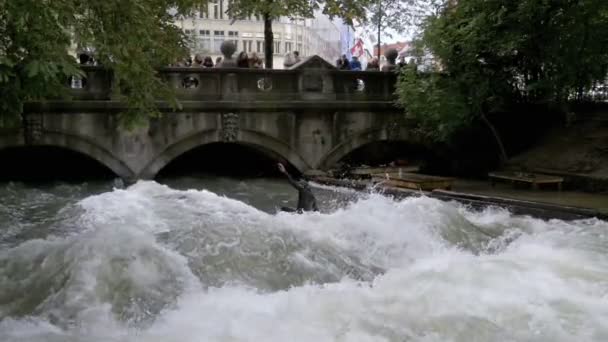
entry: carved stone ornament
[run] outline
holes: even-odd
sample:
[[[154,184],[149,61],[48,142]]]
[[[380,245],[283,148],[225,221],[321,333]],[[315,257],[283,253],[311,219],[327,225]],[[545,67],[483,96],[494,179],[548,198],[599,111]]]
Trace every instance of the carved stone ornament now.
[[[227,142],[233,142],[237,140],[239,128],[239,115],[235,113],[223,113],[221,117],[221,122],[222,126],[221,133],[221,137],[222,141]]]
[[[43,132],[43,118],[41,113],[31,113],[24,115],[23,119],[24,135],[24,139],[26,144],[33,144],[37,142],[41,139]]]
[[[308,71],[304,73],[302,80],[302,86],[305,91],[316,92],[321,92],[323,89],[323,79],[320,73],[312,71]]]
[[[223,59],[217,67],[224,68],[233,68],[237,67],[236,60],[232,58],[232,56],[236,50],[237,49],[235,44],[231,41],[223,41],[220,47],[220,50],[223,55]]]
[[[393,122],[389,124],[388,124],[386,129],[387,133],[387,136],[388,140],[398,140],[400,135],[400,124],[397,122]]]
[[[268,77],[265,76],[260,78],[257,81],[257,89],[263,92],[268,92],[272,90],[273,86],[272,79]]]

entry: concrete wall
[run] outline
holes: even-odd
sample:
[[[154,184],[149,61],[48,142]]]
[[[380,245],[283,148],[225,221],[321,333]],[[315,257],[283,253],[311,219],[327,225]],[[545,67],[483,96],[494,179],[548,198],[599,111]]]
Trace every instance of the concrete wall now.
[[[123,104],[110,99],[108,79],[102,70],[88,70],[90,74],[86,89],[74,89],[74,100],[27,104],[24,116],[24,126],[20,131],[0,134],[0,149],[13,146],[36,145],[55,146],[77,151],[93,158],[112,170],[119,176],[127,179],[154,178],[163,167],[185,152],[203,145],[218,142],[244,144],[255,147],[273,157],[286,160],[302,172],[328,169],[354,149],[379,140],[412,140],[399,123],[403,115],[401,110],[394,107],[391,87],[395,79],[393,74],[376,72],[370,73],[338,72],[313,59],[300,69],[289,71],[266,71],[263,76],[256,72],[235,70],[217,70],[198,75],[217,80],[211,90],[202,86],[191,90],[180,87],[183,78],[193,74],[193,70],[167,70],[165,77],[173,83],[183,106],[182,112],[174,112],[160,106],[166,113],[159,119],[152,119],[147,126],[128,132],[119,126],[118,113],[124,109]],[[271,79],[275,87],[269,91],[259,86],[260,77]],[[365,89],[354,89],[357,80],[365,84]],[[227,96],[225,89],[239,89]]]

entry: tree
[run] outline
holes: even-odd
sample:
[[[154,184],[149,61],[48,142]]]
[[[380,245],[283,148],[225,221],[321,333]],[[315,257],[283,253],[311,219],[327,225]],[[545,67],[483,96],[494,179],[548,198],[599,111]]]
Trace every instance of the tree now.
[[[178,17],[190,14],[207,0],[171,0],[128,1],[116,0],[94,1],[62,0],[54,1],[24,0],[0,0],[0,127],[19,123],[24,101],[42,100],[65,95],[64,89],[70,76],[82,75],[73,55],[69,52],[71,47],[87,47],[95,51],[95,59],[102,65],[113,71],[115,95],[127,103],[128,110],[119,116],[124,126],[131,127],[158,113],[154,103],[160,96],[178,105],[169,88],[157,77],[156,68],[166,65],[185,55],[186,37],[173,23]]]
[[[476,121],[484,122],[493,133],[503,160],[508,157],[497,131],[490,122],[489,116],[498,113],[507,113],[516,106],[524,104],[561,105],[585,91],[597,80],[604,80],[608,70],[608,4],[605,0],[561,1],[515,0],[509,1],[461,0],[442,11],[440,15],[430,17],[426,22],[419,43],[419,50],[429,49],[438,62],[433,75],[424,75],[412,69],[401,72],[398,88],[399,102],[406,110],[407,115],[415,119],[420,129],[436,140],[445,141],[455,132]]]
[[[272,21],[282,17],[287,17],[291,19],[312,18],[317,10],[321,10],[323,14],[333,17],[341,17],[347,24],[352,24],[353,19],[360,19],[365,17],[365,8],[370,0],[260,0],[233,0],[230,4],[227,12],[232,17],[236,19],[243,19],[252,15],[258,15],[262,17],[264,22],[265,52],[265,62],[266,68],[273,68],[274,37],[272,27]]]
[[[382,36],[392,37],[393,33],[404,34],[414,34],[421,26],[422,22],[427,16],[435,14],[442,8],[446,0],[371,0],[368,6],[368,16],[364,26],[368,32],[373,32],[377,37],[377,56],[380,60],[380,55]]]

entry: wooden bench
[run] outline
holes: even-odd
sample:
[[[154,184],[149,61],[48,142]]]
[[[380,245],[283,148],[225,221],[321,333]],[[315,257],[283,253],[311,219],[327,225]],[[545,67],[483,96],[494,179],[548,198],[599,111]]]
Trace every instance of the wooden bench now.
[[[397,172],[393,173],[380,173],[372,175],[372,180],[378,183],[381,183],[385,185],[403,188],[427,191],[431,191],[436,189],[451,190],[453,179],[444,177],[433,176],[406,172]]]
[[[500,172],[492,172],[488,174],[489,178],[490,178],[492,187],[494,187],[497,180],[505,180],[512,183],[514,185],[518,182],[523,183],[530,184],[534,190],[538,190],[540,184],[557,184],[558,191],[562,190],[563,177],[553,176],[541,174],[521,172],[505,171]]]

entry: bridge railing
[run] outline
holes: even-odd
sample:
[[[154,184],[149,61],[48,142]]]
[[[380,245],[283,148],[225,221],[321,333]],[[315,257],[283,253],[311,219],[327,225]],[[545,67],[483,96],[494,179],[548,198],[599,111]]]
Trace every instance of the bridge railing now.
[[[397,75],[391,72],[371,71],[337,71],[332,71],[334,87],[337,99],[341,100],[384,101],[389,101],[393,99],[393,95],[395,91],[395,86],[397,79]]]
[[[327,69],[274,70],[264,69],[173,67],[159,69],[159,75],[175,92],[177,99],[184,101],[228,101],[232,100],[249,101],[307,101],[330,100],[366,101],[392,101],[396,79],[395,73],[374,71],[343,71]],[[112,100],[112,74],[110,70],[97,66],[82,66],[86,76],[81,80],[72,80],[70,92],[74,100]]]
[[[69,80],[70,82],[70,92],[73,98],[79,100],[106,100],[110,99],[111,95],[112,73],[108,70],[104,68],[96,66],[82,66],[81,68],[85,75],[84,77],[73,78]]]

